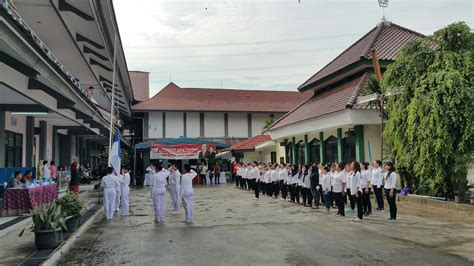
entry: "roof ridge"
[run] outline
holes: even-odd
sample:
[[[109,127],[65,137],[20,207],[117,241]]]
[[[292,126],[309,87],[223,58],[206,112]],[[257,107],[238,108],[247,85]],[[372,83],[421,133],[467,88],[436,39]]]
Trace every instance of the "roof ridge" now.
[[[368,58],[368,54],[371,52],[372,48],[372,47],[380,34],[385,25],[385,22],[380,22],[376,27],[376,31],[372,38],[371,39],[367,44],[367,45],[364,49],[362,54],[361,57]]]
[[[352,108],[356,102],[358,96],[361,90],[361,85],[367,81],[368,77],[368,72],[365,72],[360,78],[359,82],[355,85],[356,89],[351,96],[346,104],[346,108]]]
[[[322,71],[328,66],[338,59],[339,58],[349,50],[361,41],[368,35],[370,34],[379,27],[379,24],[376,24],[378,25],[374,27],[369,31],[361,37],[351,45],[340,53],[336,57],[323,67],[317,72],[309,78],[302,83],[303,84],[298,87],[298,90],[303,87],[305,87],[305,84]]]
[[[298,91],[282,90],[271,90],[259,89],[261,90],[253,89],[249,89],[251,90],[245,89],[239,89],[221,88],[201,88],[183,87],[184,88],[179,87],[180,89],[187,90],[206,90],[233,91],[239,91],[258,92],[267,92],[286,93],[302,93]]]

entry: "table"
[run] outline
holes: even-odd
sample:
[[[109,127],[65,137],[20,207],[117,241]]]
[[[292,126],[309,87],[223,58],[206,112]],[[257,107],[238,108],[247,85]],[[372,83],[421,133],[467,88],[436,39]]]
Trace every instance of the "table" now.
[[[23,188],[9,188],[5,190],[3,201],[3,209],[2,211],[4,216],[13,215],[19,215],[26,212],[30,210],[34,210],[41,204],[47,204],[55,201],[58,197],[57,183],[53,183],[49,184],[27,189]]]

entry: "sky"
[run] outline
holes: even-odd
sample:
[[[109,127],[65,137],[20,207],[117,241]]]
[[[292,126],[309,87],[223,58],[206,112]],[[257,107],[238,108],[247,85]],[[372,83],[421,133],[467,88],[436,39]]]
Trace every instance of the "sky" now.
[[[188,0],[114,0],[114,5],[129,70],[137,70],[150,72],[150,97],[171,81],[181,87],[280,90],[295,90],[301,84],[381,21],[383,11],[376,0],[238,0],[216,0],[210,1]],[[472,28],[474,27],[474,0],[392,0],[384,11],[387,20],[427,35],[453,22],[464,21]]]

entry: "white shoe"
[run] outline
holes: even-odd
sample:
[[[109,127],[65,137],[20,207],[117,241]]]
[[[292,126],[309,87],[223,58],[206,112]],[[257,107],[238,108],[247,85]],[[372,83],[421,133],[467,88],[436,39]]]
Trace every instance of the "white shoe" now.
[[[362,219],[358,218],[351,220],[354,222],[362,222]]]

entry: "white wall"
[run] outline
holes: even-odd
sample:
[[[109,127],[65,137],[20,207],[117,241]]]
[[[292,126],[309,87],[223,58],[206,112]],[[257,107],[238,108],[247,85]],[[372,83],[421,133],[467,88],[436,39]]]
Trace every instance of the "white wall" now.
[[[195,113],[187,113],[186,116],[186,129],[187,137],[196,138],[200,136],[200,115],[201,114],[193,112]]]
[[[229,137],[242,138],[246,138],[248,137],[248,133],[247,114],[245,113],[229,113],[228,116],[228,131]]]
[[[254,136],[262,134],[262,131],[265,124],[265,120],[269,118],[270,116],[270,114],[266,113],[256,113],[252,114],[252,136]]]
[[[225,133],[224,126],[224,113],[220,112],[215,112],[217,113],[205,113],[204,118],[204,131],[205,137],[215,137],[213,138],[220,137],[224,137]]]
[[[149,135],[149,138],[162,138],[163,133],[162,124],[163,126],[162,119],[162,112],[150,112],[149,115],[149,127],[148,131]]]
[[[184,136],[183,117],[183,113],[181,112],[166,112],[166,137],[169,138],[176,138],[182,136]]]

